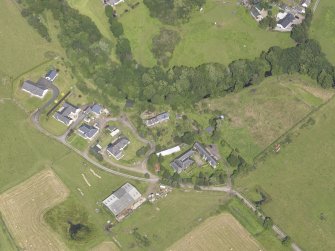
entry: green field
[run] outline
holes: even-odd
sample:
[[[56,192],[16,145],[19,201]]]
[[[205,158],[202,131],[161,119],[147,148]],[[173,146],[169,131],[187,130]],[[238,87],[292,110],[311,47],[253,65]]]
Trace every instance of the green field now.
[[[117,225],[113,230],[115,237],[120,243],[123,250],[164,250],[191,230],[196,226],[203,222],[206,218],[215,213],[219,205],[224,203],[228,197],[223,193],[198,192],[190,190],[186,191],[176,190],[163,199],[154,204],[146,204],[123,222]],[[138,233],[142,236],[146,236],[149,241],[149,246],[144,246],[142,242],[135,238],[133,232],[136,227]]]
[[[0,53],[1,54],[0,61],[0,71],[7,75],[15,77],[21,73],[39,64],[47,59],[45,53],[51,51],[60,53],[61,49],[56,42],[49,43],[44,40],[40,36],[32,27],[28,25],[27,21],[21,17],[19,6],[14,1],[8,0],[4,0],[0,2],[0,28],[1,26],[0,35],[0,42],[1,46]]]
[[[85,151],[89,145],[89,142],[77,134],[75,133],[73,133],[67,140],[72,146],[81,151]]]
[[[0,250],[13,251],[17,251],[18,249],[7,228],[0,214]]]
[[[244,58],[253,58],[259,55],[263,50],[267,50],[269,47],[277,45],[283,47],[288,47],[294,45],[288,36],[290,35],[276,32],[268,32],[259,28],[257,24],[248,11],[243,7],[236,6],[236,1],[220,1],[208,0],[202,13],[198,12],[194,14],[189,23],[186,24],[181,27],[182,40],[175,50],[170,65],[182,65],[195,66],[203,63],[214,62],[222,63],[227,65],[234,60]]]
[[[237,219],[244,228],[248,230],[249,233],[265,247],[268,251],[272,250],[275,251],[286,250],[290,250],[290,248],[283,246],[280,241],[276,238],[274,233],[270,230],[266,230],[261,224],[255,215],[243,204],[236,198],[234,198],[226,205],[226,209]]]
[[[334,48],[335,40],[335,6],[333,0],[321,0],[319,5],[314,15],[312,23],[310,30],[311,37],[319,41],[321,45],[323,51],[326,55],[328,59],[335,65],[335,46]]]
[[[335,160],[333,152],[335,148],[335,136],[333,132],[333,126],[335,122],[335,114],[334,116],[335,102],[333,98],[329,103],[324,106],[311,117],[307,123],[298,126],[294,131],[290,133],[289,139],[286,144],[282,144],[281,151],[277,154],[268,155],[264,162],[258,164],[256,170],[252,172],[248,175],[237,179],[236,185],[248,196],[254,193],[256,187],[260,188],[269,196],[269,200],[262,208],[268,216],[269,216],[281,227],[301,246],[303,250],[335,250],[335,205],[333,201],[335,172],[333,164]]]
[[[331,97],[333,91],[328,91],[315,87],[315,82],[306,77],[293,75],[294,76],[285,76],[268,78],[259,85],[245,89],[240,92],[228,95],[222,98],[211,99],[202,103],[199,107],[215,111],[219,111],[226,116],[225,120],[220,125],[223,137],[228,143],[239,150],[243,157],[250,161],[261,151],[298,122],[306,115]]]

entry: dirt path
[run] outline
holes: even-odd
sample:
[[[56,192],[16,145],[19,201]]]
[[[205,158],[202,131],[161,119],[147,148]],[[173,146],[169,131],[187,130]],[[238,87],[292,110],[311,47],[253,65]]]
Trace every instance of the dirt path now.
[[[46,211],[58,204],[66,199],[69,193],[67,188],[51,169],[46,169],[37,174],[20,184],[0,195],[0,210],[4,220],[9,230],[19,246],[24,250],[32,250],[36,251],[41,250],[67,250],[66,246],[44,221],[43,217]]]

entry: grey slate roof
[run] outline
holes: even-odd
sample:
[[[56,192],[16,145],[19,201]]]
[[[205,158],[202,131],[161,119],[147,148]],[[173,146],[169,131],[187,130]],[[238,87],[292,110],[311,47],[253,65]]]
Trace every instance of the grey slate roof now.
[[[129,139],[125,137],[124,137],[117,139],[115,142],[108,145],[107,149],[106,149],[108,153],[112,155],[114,158],[119,159],[122,157],[122,152],[125,147],[130,143]]]
[[[98,104],[93,104],[95,105],[91,106],[91,111],[96,114],[99,115],[100,115],[102,111],[102,107]]]
[[[256,18],[261,15],[257,8],[254,6],[251,8],[251,14]]]
[[[69,124],[72,120],[73,119],[68,116],[72,113],[75,113],[78,108],[79,110],[79,108],[69,103],[65,102],[60,110],[58,111],[54,114],[54,118],[55,118],[60,121],[66,124],[66,125],[70,125]]]
[[[278,25],[279,24],[284,28],[285,28],[295,19],[294,15],[293,15],[290,13],[288,13],[284,18],[278,21]]]
[[[167,112],[163,112],[165,113],[162,113],[156,116],[145,121],[146,125],[149,126],[150,126],[160,123],[169,119],[169,113]]]
[[[52,81],[56,78],[58,74],[56,70],[52,69],[53,70],[48,71],[46,75],[45,74],[45,78],[50,80]]]
[[[194,162],[191,158],[195,152],[193,150],[189,150],[187,151],[175,159],[170,163],[171,167],[178,173],[179,173],[188,168],[188,167],[194,163]]]
[[[201,156],[203,158],[213,167],[216,167],[217,163],[217,162],[207,150],[198,142],[197,141],[194,145],[194,149],[198,151],[198,152]]]
[[[302,6],[304,4],[308,6],[311,4],[311,0],[302,0],[301,3]]]
[[[78,129],[78,131],[82,137],[90,139],[92,138],[98,133],[99,129],[93,126],[88,125],[86,124],[82,124]]]
[[[38,84],[36,84],[33,82],[29,80],[25,80],[23,83],[22,88],[22,90],[24,90],[32,94],[33,95],[40,97],[43,97],[44,91],[48,89],[42,85]]]
[[[139,192],[135,187],[128,183],[126,183],[107,198],[103,201],[103,204],[116,216],[123,212],[124,210],[128,209],[141,198],[141,194]]]

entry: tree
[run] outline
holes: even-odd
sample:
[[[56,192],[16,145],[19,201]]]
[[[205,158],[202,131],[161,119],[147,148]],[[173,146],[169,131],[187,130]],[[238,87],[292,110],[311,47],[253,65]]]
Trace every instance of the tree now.
[[[317,81],[318,79],[318,83],[324,88],[331,88],[334,84],[333,78],[331,74],[330,74],[324,70],[322,70],[319,75]]]
[[[264,221],[263,222],[263,227],[267,229],[270,229],[271,228],[273,224],[273,220],[269,217],[265,217]]]
[[[109,19],[110,25],[110,29],[115,37],[117,38],[121,37],[124,33],[124,30],[122,24],[115,18],[111,18]]]
[[[304,43],[308,38],[308,28],[304,25],[295,25],[292,30],[290,35],[292,39],[296,41],[298,43]]]
[[[181,138],[181,140],[182,142],[187,144],[190,145],[194,143],[194,133],[187,131],[189,132],[185,132]]]

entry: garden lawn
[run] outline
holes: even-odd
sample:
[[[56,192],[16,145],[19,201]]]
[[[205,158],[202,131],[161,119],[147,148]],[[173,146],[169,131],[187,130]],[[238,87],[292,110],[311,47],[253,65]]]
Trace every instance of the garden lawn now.
[[[280,77],[271,77],[266,79],[259,85],[252,86],[237,93],[230,94],[222,98],[217,98],[202,102],[199,106],[202,110],[207,109],[214,111],[220,111],[220,113],[225,115],[225,119],[219,122],[219,127],[222,133],[222,137],[234,148],[238,148],[243,157],[248,161],[252,161],[254,157],[275,140],[302,119],[310,112],[327,100],[333,95],[333,91],[328,91],[315,86],[315,82],[308,78],[303,76],[294,75],[290,76],[284,75]]]
[[[335,114],[334,116],[335,102],[333,98],[329,103],[324,106],[312,116],[311,122],[302,127],[298,126],[290,135],[291,142],[282,146],[279,154],[270,153],[263,163],[258,164],[256,170],[243,177],[238,178],[235,182],[237,187],[248,196],[254,192],[256,187],[261,188],[268,196],[270,200],[262,208],[267,215],[269,216],[304,250],[335,250],[335,205],[333,200],[332,200],[335,188],[334,183],[335,176],[334,165],[335,157],[333,153],[335,146],[335,136],[334,132]]]
[[[334,48],[335,40],[335,6],[333,0],[321,0],[317,9],[313,17],[312,24],[310,30],[310,36],[320,42],[322,49],[328,59],[335,65],[335,46]]]
[[[12,77],[16,77],[23,72],[47,60],[45,53],[51,51],[59,53],[61,50],[57,43],[53,42],[49,43],[40,36],[27,22],[21,15],[19,7],[14,1],[8,0],[2,0],[0,3],[0,42],[1,46],[0,51],[0,72]]]

